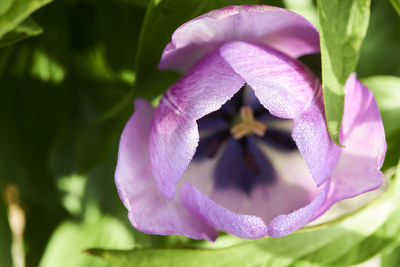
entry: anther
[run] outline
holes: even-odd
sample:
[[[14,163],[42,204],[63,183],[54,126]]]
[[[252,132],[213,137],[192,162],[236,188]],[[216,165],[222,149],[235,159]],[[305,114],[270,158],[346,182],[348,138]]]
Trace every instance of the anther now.
[[[233,126],[230,131],[234,138],[236,139],[240,139],[245,136],[253,133],[259,136],[264,136],[265,133],[267,129],[267,125],[261,122],[255,120],[254,116],[253,111],[251,107],[245,106],[240,109],[240,122]]]

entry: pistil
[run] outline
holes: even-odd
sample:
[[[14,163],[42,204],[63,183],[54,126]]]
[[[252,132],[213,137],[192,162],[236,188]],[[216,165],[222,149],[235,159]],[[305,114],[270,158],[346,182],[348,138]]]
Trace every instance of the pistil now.
[[[235,139],[240,139],[246,135],[255,134],[261,137],[264,136],[265,133],[267,129],[267,125],[264,123],[255,120],[253,111],[250,106],[245,106],[240,109],[240,122],[235,125],[231,128],[230,132]]]

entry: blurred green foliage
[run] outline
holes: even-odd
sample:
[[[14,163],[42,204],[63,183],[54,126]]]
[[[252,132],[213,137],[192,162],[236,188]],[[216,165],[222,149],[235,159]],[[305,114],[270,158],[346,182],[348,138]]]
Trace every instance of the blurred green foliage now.
[[[34,1],[30,0],[3,0],[0,6],[0,38],[3,38],[5,34],[9,32],[13,32],[17,26],[21,23],[23,23],[26,18],[28,18],[31,13],[52,1],[50,0],[38,0]]]
[[[76,173],[83,173],[89,177],[86,183],[85,198],[92,199],[103,200],[104,206],[103,212],[110,212],[125,217],[113,184],[113,170],[116,159],[116,149],[122,127],[132,111],[131,99],[125,99],[131,90],[134,77],[133,68],[136,44],[145,10],[112,1],[56,1],[34,14],[34,18],[40,25],[44,25],[45,31],[39,38],[31,39],[0,50],[0,114],[2,126],[0,133],[0,141],[2,149],[0,156],[0,171],[1,179],[4,184],[14,184],[19,188],[23,203],[26,207],[27,226],[25,233],[27,265],[37,266],[52,233],[63,220],[72,218],[79,221],[83,215],[69,214],[62,203],[62,193],[58,186],[58,178]],[[100,162],[104,163],[99,172],[96,168]]]
[[[381,261],[382,261],[381,266],[382,267],[396,267],[399,265],[400,261],[400,245],[397,245],[397,247],[394,247],[389,249],[383,253]]]
[[[12,261],[11,258],[11,231],[10,231],[8,222],[7,217],[7,207],[3,197],[0,197],[0,236],[1,234],[0,243],[0,266],[11,266]],[[0,181],[0,188],[2,192],[4,188]]]
[[[4,36],[1,38],[0,43],[0,48],[6,46],[11,45],[24,39],[38,35],[40,35],[43,31],[43,29],[31,18],[27,18]]]
[[[310,245],[309,252],[299,252],[296,258],[315,265],[323,255],[343,242],[349,242],[348,252],[341,262],[358,262],[382,251],[375,243],[385,248],[385,262],[396,261],[388,251],[399,251],[390,236],[397,223],[389,214],[372,229],[358,236],[352,227],[349,240],[339,226],[318,232],[318,239],[313,232],[298,233],[280,241],[262,240],[256,246],[225,234],[214,244],[176,236],[163,237],[146,235],[135,230],[128,222],[125,209],[119,200],[113,179],[120,133],[133,110],[133,98],[138,96],[153,100],[167,89],[179,76],[174,73],[157,71],[157,67],[162,50],[169,41],[173,31],[184,22],[209,10],[233,4],[267,4],[291,8],[314,20],[318,18],[316,5],[311,1],[286,0],[282,1],[241,0],[56,0],[52,2],[45,0],[1,0],[0,5],[0,171],[0,266],[10,266],[12,236],[7,218],[7,203],[1,195],[9,184],[18,187],[21,207],[25,210],[26,226],[24,235],[27,266],[108,266],[106,261],[80,252],[85,249],[98,247],[112,249],[148,248],[147,253],[159,255],[153,248],[206,247],[211,249],[237,244],[238,250],[215,250],[210,258],[201,256],[206,262],[232,251],[244,253],[254,253],[254,258],[265,259],[275,251],[272,247],[277,245],[296,250],[304,244],[298,236],[309,235],[309,240],[324,239],[319,255],[310,252],[316,248]],[[399,155],[399,109],[398,78],[385,76],[400,76],[400,55],[398,51],[400,40],[400,18],[388,1],[372,1],[369,28],[360,53],[357,72],[372,89],[377,97],[387,133],[388,153],[384,168],[389,169],[397,164]],[[302,58],[317,74],[321,73],[320,55]],[[139,251],[130,252],[129,257],[148,257]],[[174,256],[181,257],[178,250],[167,255],[172,261]],[[283,263],[292,255],[291,250],[286,250]],[[396,222],[385,223],[385,219],[391,218]],[[298,238],[297,244],[289,241]],[[204,255],[200,249],[196,255]],[[268,258],[272,265],[276,260]],[[338,232],[341,238],[334,239]],[[281,258],[275,264],[282,263]]]
[[[390,0],[390,1],[395,9],[396,9],[397,12],[400,16],[400,1],[398,0]]]
[[[400,76],[400,53],[398,53],[398,49],[400,41],[400,17],[393,8],[388,1],[372,1],[371,6],[372,10],[369,27],[367,31],[366,37],[361,48],[357,72],[359,77],[364,77],[376,75],[389,75]]]

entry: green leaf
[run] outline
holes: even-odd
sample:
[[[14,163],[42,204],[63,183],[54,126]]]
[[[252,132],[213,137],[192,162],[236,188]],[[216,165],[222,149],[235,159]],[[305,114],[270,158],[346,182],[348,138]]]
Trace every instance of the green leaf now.
[[[48,244],[40,264],[41,267],[64,266],[110,266],[110,264],[84,254],[83,251],[91,246],[101,246],[125,248],[130,248],[134,246],[133,236],[129,228],[113,217],[109,216],[101,216],[93,207],[88,212],[84,221],[80,223],[69,221],[62,223],[54,232]]]
[[[15,28],[27,18],[28,18],[31,13],[43,6],[51,2],[51,0],[37,0],[33,1],[29,0],[13,0],[11,5],[6,12],[0,15],[0,39],[8,32]]]
[[[400,0],[390,0],[390,1],[395,9],[400,16]]]
[[[336,144],[340,144],[339,136],[344,107],[344,88],[346,81],[349,76],[355,69],[357,63],[359,51],[367,29],[368,25],[370,10],[370,0],[318,0],[318,7],[319,25],[321,45],[322,69],[322,75],[324,102],[328,129],[332,139]]]
[[[366,208],[362,209],[353,215],[344,219],[338,223],[321,229],[298,232],[282,238],[266,238],[253,241],[244,241],[237,245],[216,249],[209,248],[205,249],[194,248],[174,249],[136,249],[129,251],[97,249],[92,249],[87,252],[119,266],[250,266],[300,266],[304,265],[325,266],[346,266],[360,263],[374,256],[398,241],[398,231],[400,231],[400,211],[397,207],[400,197],[400,168],[398,168],[397,178],[380,198]],[[218,246],[218,239],[215,245]]]
[[[4,14],[4,13],[8,11],[12,4],[13,4],[14,0],[2,0],[1,4],[0,5],[0,16]]]
[[[297,13],[304,17],[314,25],[317,25],[318,21],[318,15],[316,7],[313,2],[312,0],[300,0],[302,1],[294,0],[284,0],[283,3],[284,1],[285,8]]]
[[[362,82],[373,91],[376,100],[381,113],[386,135],[387,145],[387,151],[384,166],[386,168],[396,165],[398,160],[400,157],[400,116],[400,78],[392,76],[375,76],[362,79]]]
[[[367,33],[360,52],[360,56],[357,68],[357,73],[359,77],[366,77],[376,75],[389,75],[400,76],[400,53],[397,52],[400,42],[400,17],[392,7],[388,1],[372,1],[371,6],[371,15],[370,22]]]
[[[43,30],[32,18],[28,18],[12,30],[5,35],[4,35],[2,39],[0,39],[0,48],[10,45],[11,45],[25,39],[39,35],[43,32]]]
[[[398,267],[400,263],[400,245],[398,246],[393,248],[385,252],[381,257],[381,267]]]

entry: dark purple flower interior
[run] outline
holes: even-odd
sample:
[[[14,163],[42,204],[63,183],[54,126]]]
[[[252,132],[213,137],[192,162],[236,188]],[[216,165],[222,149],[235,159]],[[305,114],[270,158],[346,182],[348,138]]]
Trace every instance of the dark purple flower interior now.
[[[218,110],[205,116],[197,121],[200,135],[200,140],[193,160],[198,161],[213,158],[223,148],[222,155],[219,159],[213,172],[214,188],[219,189],[235,188],[249,195],[256,186],[261,185],[270,185],[274,183],[276,178],[275,170],[269,159],[265,155],[257,145],[257,139],[262,141],[270,147],[284,152],[298,149],[289,130],[271,127],[269,122],[283,119],[271,115],[260,103],[250,88],[245,85],[228,101]],[[234,138],[231,133],[231,129],[237,124],[240,116],[240,109],[245,106],[250,106],[254,114],[254,119],[267,125],[267,129],[264,135],[248,134],[241,138]]]

